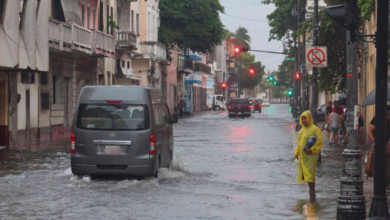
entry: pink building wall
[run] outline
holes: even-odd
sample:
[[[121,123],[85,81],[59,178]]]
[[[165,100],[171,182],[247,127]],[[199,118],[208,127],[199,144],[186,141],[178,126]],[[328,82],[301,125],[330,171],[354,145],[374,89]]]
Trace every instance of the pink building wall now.
[[[81,17],[82,15],[82,7],[84,4],[84,18],[82,18],[84,21],[84,27],[88,28],[88,29],[98,29],[99,7],[99,1],[97,0],[79,0],[79,7]],[[93,11],[95,8],[95,28],[94,28],[93,19],[94,14]],[[88,7],[91,15],[88,17]],[[89,18],[90,23],[89,27],[87,27],[88,25],[88,20]]]

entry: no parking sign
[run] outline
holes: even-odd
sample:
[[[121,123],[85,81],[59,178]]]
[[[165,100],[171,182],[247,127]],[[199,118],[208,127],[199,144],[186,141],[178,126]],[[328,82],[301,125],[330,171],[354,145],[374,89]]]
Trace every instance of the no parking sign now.
[[[306,67],[311,69],[312,67],[316,67],[320,68],[323,67],[327,67],[327,47],[306,47]]]

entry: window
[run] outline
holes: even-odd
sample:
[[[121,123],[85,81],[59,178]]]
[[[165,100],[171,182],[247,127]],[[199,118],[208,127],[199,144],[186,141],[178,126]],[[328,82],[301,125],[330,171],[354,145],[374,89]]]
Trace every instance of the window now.
[[[4,10],[5,8],[5,0],[0,0],[0,24],[2,24]]]
[[[60,76],[55,76],[53,75],[52,87],[53,99],[53,104],[62,104],[62,77]]]
[[[148,108],[146,105],[139,105],[117,104],[103,104],[99,105],[95,104],[81,104],[78,112],[77,121],[77,127],[81,129],[92,130],[144,130],[149,129],[150,125],[149,119]]]
[[[99,13],[99,29],[102,33],[104,29],[103,25],[104,27],[103,11],[104,10],[103,7],[103,2],[100,2]]]
[[[122,68],[125,68],[125,60],[122,60]]]
[[[246,99],[233,99],[232,101],[231,99],[231,104],[249,104],[249,101]]]
[[[35,73],[27,71],[22,71],[21,74],[21,83],[28,84],[34,84],[35,82]]]
[[[132,9],[131,14],[131,31],[134,32],[134,12]]]
[[[93,28],[95,31],[96,27],[96,10],[94,7],[93,12]]]
[[[85,10],[84,5],[81,5],[81,15],[82,19],[81,17],[82,23],[82,25],[85,26]]]
[[[48,93],[42,93],[41,96],[41,110],[49,110],[50,104],[50,94]]]
[[[138,35],[140,33],[139,26],[139,15],[137,12],[136,19],[136,31]]]
[[[128,60],[127,64],[127,68],[130,69],[130,62]]]
[[[114,18],[113,7],[111,7],[111,20],[114,21]],[[114,29],[111,25],[111,35],[114,35]]]
[[[222,96],[218,96],[216,97],[217,101],[223,102],[224,98]]]
[[[23,16],[25,12],[25,5],[27,4],[25,4],[27,0],[20,0],[19,3],[20,1],[19,8],[19,28],[21,29],[23,25]]]
[[[90,9],[91,8],[87,7],[87,28],[90,29],[91,28],[90,25]]]
[[[107,30],[106,31],[108,35],[110,32],[109,22],[110,16],[109,5],[107,5],[106,8],[107,17],[106,22],[106,26]]]
[[[47,85],[48,79],[48,74],[46,73],[41,73],[40,76],[40,84],[43,85]]]
[[[117,25],[120,27],[122,27],[122,14],[120,9],[118,7],[117,12]]]

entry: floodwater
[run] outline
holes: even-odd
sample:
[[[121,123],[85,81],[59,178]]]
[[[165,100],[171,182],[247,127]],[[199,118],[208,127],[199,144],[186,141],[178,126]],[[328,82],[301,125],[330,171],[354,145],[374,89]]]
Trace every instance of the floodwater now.
[[[172,169],[160,169],[158,179],[152,178],[139,180],[133,179],[95,179],[73,176],[70,167],[70,158],[67,147],[62,147],[58,152],[28,153],[4,152],[0,160],[0,219],[138,219],[178,220],[183,219],[278,219],[335,219],[342,167],[342,146],[336,147],[325,145],[323,151],[323,161],[317,169],[317,201],[309,201],[308,188],[307,184],[298,184],[296,180],[296,165],[293,158],[296,139],[295,125],[290,114],[288,105],[272,105],[268,108],[264,108],[262,113],[253,113],[251,118],[239,118],[229,119],[226,112],[212,113],[181,120],[174,126],[175,149]]]

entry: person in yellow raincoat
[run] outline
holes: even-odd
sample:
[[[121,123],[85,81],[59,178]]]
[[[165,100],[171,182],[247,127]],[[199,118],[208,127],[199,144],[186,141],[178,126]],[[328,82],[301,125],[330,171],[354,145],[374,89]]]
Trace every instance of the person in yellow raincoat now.
[[[295,152],[295,158],[298,159],[298,164],[297,177],[298,183],[307,182],[309,186],[310,192],[310,197],[315,199],[315,177],[317,165],[318,160],[320,151],[323,145],[323,138],[321,130],[313,124],[312,116],[310,111],[305,111],[300,117],[300,123],[302,127],[298,134],[297,141],[297,148]],[[311,135],[316,135],[316,141],[314,145],[309,150],[303,151],[304,148],[309,139]]]

